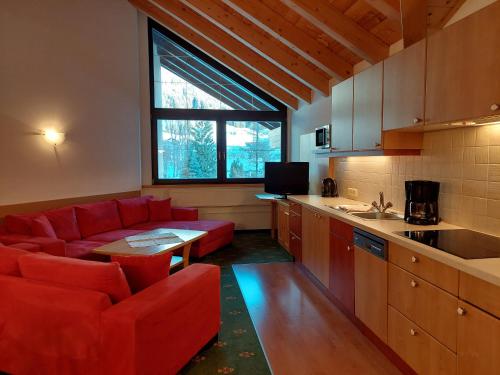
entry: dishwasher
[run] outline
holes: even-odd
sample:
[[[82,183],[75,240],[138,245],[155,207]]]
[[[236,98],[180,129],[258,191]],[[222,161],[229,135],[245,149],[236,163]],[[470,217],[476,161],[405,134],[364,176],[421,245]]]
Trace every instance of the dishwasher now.
[[[372,234],[354,227],[354,261],[355,265],[354,269],[355,277],[355,314],[357,318],[377,336],[384,342],[387,343],[388,300],[387,291],[388,278],[387,263],[387,242],[383,239]]]

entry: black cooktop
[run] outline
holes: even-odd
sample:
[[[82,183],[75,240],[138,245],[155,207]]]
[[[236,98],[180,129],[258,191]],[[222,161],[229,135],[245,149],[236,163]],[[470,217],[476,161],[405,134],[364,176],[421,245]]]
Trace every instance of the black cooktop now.
[[[457,229],[455,230],[432,230],[395,232],[397,234],[456,256],[467,259],[500,258],[500,237],[496,237],[473,231],[464,229]]]

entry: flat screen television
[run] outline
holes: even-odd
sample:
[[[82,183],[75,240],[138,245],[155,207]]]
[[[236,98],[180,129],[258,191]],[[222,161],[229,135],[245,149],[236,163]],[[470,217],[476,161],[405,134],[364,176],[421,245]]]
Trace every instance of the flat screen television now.
[[[309,186],[309,162],[265,162],[265,176],[264,189],[266,193],[281,195],[283,196],[295,194],[297,195],[308,194]]]

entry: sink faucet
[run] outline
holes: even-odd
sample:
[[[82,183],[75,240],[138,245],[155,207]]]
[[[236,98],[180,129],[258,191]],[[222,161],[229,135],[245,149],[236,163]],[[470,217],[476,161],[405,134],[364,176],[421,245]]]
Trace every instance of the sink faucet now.
[[[382,213],[386,212],[386,210],[394,206],[393,205],[391,202],[387,202],[387,204],[385,204],[384,199],[384,193],[382,192],[379,193],[380,198],[380,202],[378,203],[375,201],[372,202],[372,205],[377,211]]]

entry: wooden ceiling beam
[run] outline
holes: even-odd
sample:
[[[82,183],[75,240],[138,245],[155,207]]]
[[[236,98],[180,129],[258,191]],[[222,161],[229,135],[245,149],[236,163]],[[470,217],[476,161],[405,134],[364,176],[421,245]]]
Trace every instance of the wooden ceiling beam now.
[[[183,4],[178,0],[156,0],[156,4],[177,20],[209,40],[230,55],[257,72],[265,76],[271,81],[298,98],[310,103],[312,99],[312,92],[310,88],[261,56],[245,45],[195,12],[189,7]]]
[[[132,5],[166,27],[173,32],[194,45],[227,67],[251,82],[261,89],[289,107],[294,109],[298,109],[298,99],[287,92],[233,57],[207,39],[174,18],[169,14],[147,0],[128,0]]]
[[[388,56],[390,47],[381,40],[328,3],[326,0],[282,0],[282,2],[310,22],[319,27],[327,34],[333,38],[360,57],[371,63],[375,63],[382,60]]]
[[[426,37],[427,27],[427,0],[401,0],[401,21],[404,49]]]
[[[440,29],[444,28],[446,25],[457,12],[462,6],[465,2],[467,0],[457,0],[457,1],[453,7],[450,10],[446,16],[438,26],[439,30]]]
[[[365,0],[365,2],[375,9],[381,13],[389,19],[400,22],[400,10],[399,1],[395,0],[390,1],[384,0]]]
[[[272,62],[291,74],[308,86],[321,92],[325,95],[329,95],[329,76],[320,70],[314,69],[305,62],[301,60],[299,55],[288,47],[271,36],[258,27],[249,22],[242,16],[236,13],[219,0],[182,0],[182,2],[190,7],[205,18]]]
[[[264,2],[258,1],[248,2],[248,0],[221,0],[226,4],[283,43],[287,45],[302,56],[329,73],[334,77],[341,80],[351,77],[353,66],[341,58],[332,51],[312,37],[302,32],[293,24],[272,9],[266,6]]]

